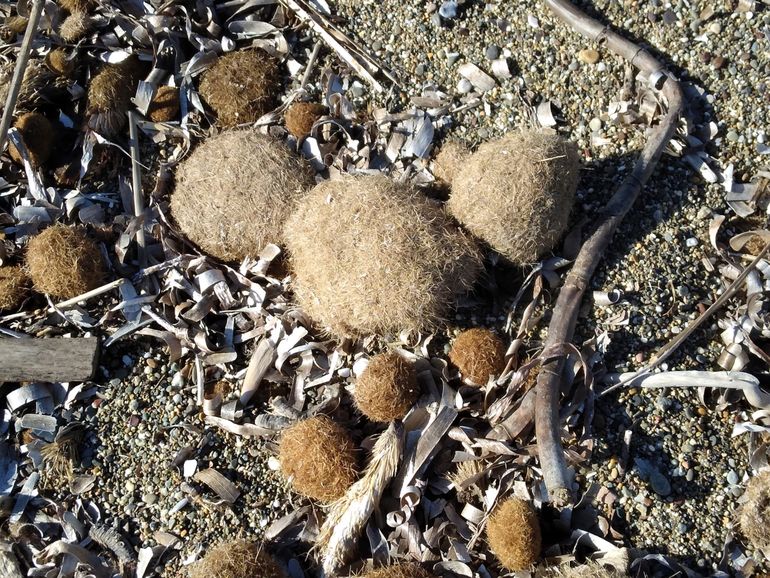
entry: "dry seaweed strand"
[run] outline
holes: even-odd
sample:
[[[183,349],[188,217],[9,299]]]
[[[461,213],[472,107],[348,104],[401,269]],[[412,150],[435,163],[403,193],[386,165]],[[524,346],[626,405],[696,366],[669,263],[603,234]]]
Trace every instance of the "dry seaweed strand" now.
[[[359,336],[375,333],[396,334],[403,330],[428,330],[444,323],[456,296],[472,287],[481,268],[480,254],[473,240],[458,228],[444,212],[408,184],[396,182],[382,175],[346,177],[320,183],[301,202],[286,224],[285,236],[295,277],[295,297],[305,312],[332,334],[339,336]]]
[[[264,549],[263,545],[243,540],[236,540],[223,543],[210,550],[201,560],[192,565],[190,572],[190,578],[210,578],[214,576],[222,578],[285,578],[285,574],[277,563]]]
[[[397,472],[401,457],[403,442],[403,426],[398,422],[392,422],[388,429],[380,435],[373,447],[371,460],[361,478],[350,487],[346,494],[332,505],[321,528],[315,547],[320,556],[324,573],[328,576],[333,575],[354,558],[358,541],[368,520],[377,507],[384,492]]]
[[[490,378],[501,374],[505,366],[505,355],[506,349],[501,339],[490,330],[481,328],[474,328],[461,332],[455,339],[449,354],[449,359],[460,371],[463,377],[478,385],[486,385]]]
[[[487,540],[490,547],[505,569],[516,572],[528,569],[539,559],[542,543],[541,532],[537,515],[533,507],[527,502],[515,497],[510,497],[496,507],[490,516],[486,526]]]
[[[770,469],[764,469],[751,478],[747,484],[744,496],[744,501],[739,510],[739,526],[741,534],[746,537],[754,549],[762,551],[766,556],[770,556]]]
[[[435,578],[434,575],[419,564],[412,562],[404,562],[378,568],[366,573],[362,578]]]
[[[660,87],[668,102],[668,111],[658,126],[653,128],[632,172],[616,191],[583,244],[559,294],[554,308],[545,343],[543,356],[550,359],[543,366],[538,377],[535,416],[536,432],[540,462],[549,496],[556,506],[565,505],[573,501],[572,476],[567,467],[562,444],[559,418],[560,384],[566,357],[562,347],[572,339],[583,293],[621,221],[633,205],[642,188],[651,175],[660,157],[676,129],[679,118],[686,110],[681,89],[677,80],[666,72],[662,64],[649,53],[590,17],[566,0],[546,0],[546,4],[563,21],[579,33],[595,42],[599,42],[647,74]]]
[[[319,415],[299,422],[283,432],[280,443],[280,452],[279,459],[283,475],[291,481],[292,489],[298,493],[321,502],[327,503],[341,498],[357,478],[357,464],[355,446],[350,433],[326,415]]]
[[[0,311],[7,311],[17,309],[20,305],[27,294],[30,280],[22,268],[18,266],[2,266],[0,269]]]
[[[29,159],[33,167],[37,168],[45,164],[51,155],[55,138],[53,126],[45,116],[35,112],[23,114],[13,125],[20,133],[29,154]],[[22,164],[22,156],[12,142],[9,145],[9,153],[13,161]]]
[[[283,225],[298,200],[304,196],[313,183],[312,173],[308,164],[283,143],[252,129],[224,132],[203,142],[192,154],[179,165],[176,186],[170,201],[171,213],[183,234],[207,253],[226,261],[239,261],[249,256],[256,258],[268,243],[280,244],[283,240]]]
[[[368,418],[373,421],[386,422],[404,417],[418,399],[420,391],[415,370],[413,364],[397,353],[391,352],[377,355],[370,360],[369,364],[356,382],[354,397],[357,407]]]

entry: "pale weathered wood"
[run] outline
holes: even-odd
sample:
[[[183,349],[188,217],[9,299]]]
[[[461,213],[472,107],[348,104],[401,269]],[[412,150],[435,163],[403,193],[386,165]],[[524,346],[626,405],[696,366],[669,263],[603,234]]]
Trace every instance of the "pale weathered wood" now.
[[[98,363],[99,339],[91,336],[90,338],[10,339],[0,339],[0,382],[33,381],[57,382],[84,381],[90,379],[94,374]]]

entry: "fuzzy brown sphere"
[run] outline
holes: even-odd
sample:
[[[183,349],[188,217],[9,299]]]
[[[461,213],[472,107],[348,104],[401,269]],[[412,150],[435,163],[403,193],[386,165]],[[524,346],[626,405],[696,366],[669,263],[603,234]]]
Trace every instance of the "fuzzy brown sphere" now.
[[[408,184],[399,184],[380,174],[323,182],[314,188],[287,222],[285,236],[295,276],[295,297],[304,310],[329,332],[338,336],[359,336],[376,333],[397,333],[403,330],[428,330],[439,326],[446,317],[456,295],[471,288],[481,268],[481,258],[475,243],[450,221],[447,215]]]
[[[496,334],[489,330],[480,328],[472,328],[459,334],[453,344],[449,354],[450,361],[459,369],[463,377],[478,385],[486,385],[489,380],[490,376],[499,376],[505,366],[505,355],[506,349],[502,341]]]
[[[377,568],[365,574],[363,578],[435,578],[435,576],[420,565],[413,562],[405,562]]]
[[[6,18],[3,24],[5,28],[9,30],[14,36],[20,34],[24,34],[29,20],[25,17],[17,15],[13,15]]]
[[[74,59],[69,58],[67,51],[61,48],[56,48],[48,53],[46,57],[46,64],[50,70],[59,76],[66,77],[71,77],[75,71],[76,65]]]
[[[504,568],[516,572],[528,569],[539,559],[541,547],[541,532],[537,515],[533,507],[527,502],[515,497],[510,497],[495,508],[488,521],[486,530],[488,544]]]
[[[167,86],[160,86],[149,107],[147,115],[154,122],[168,122],[176,119],[180,109],[179,95],[178,88]]]
[[[117,64],[107,64],[92,78],[88,90],[86,113],[89,127],[107,138],[113,138],[119,135],[127,123],[127,113],[131,105],[131,99],[135,94],[136,88],[143,75],[143,66],[134,55]]]
[[[770,469],[764,469],[750,479],[747,485],[744,496],[746,500],[741,507],[739,515],[739,523],[741,532],[748,540],[754,549],[762,551],[766,556],[770,555]]]
[[[462,164],[453,179],[448,209],[467,229],[515,265],[532,263],[552,249],[566,229],[579,178],[579,158],[576,145],[557,136],[533,131],[511,133],[501,139],[484,144]]]
[[[21,267],[15,266],[0,266],[0,311],[8,311],[17,309],[27,294],[27,291],[30,280]]]
[[[419,397],[420,391],[415,370],[413,364],[398,354],[392,352],[377,355],[370,360],[369,364],[356,382],[354,398],[359,410],[372,421],[385,422],[403,418]]]
[[[30,277],[36,290],[60,298],[67,299],[75,297],[100,285],[105,276],[105,272],[100,251],[95,243],[88,237],[83,229],[57,224],[46,229],[31,239],[27,248],[26,262]]]
[[[285,114],[285,121],[286,127],[290,134],[299,139],[303,138],[309,135],[315,122],[326,113],[326,107],[320,104],[305,102],[294,102],[288,109]]]
[[[199,94],[215,113],[220,124],[225,127],[232,127],[238,124],[254,122],[271,110],[277,101],[277,96],[280,90],[280,73],[277,61],[263,50],[251,49],[232,52],[220,57],[216,63],[202,74],[199,90]]]
[[[285,574],[277,563],[263,548],[260,544],[244,540],[235,540],[235,541],[223,543],[212,549],[199,561],[193,564],[190,569],[189,578],[285,578]]]
[[[299,422],[283,432],[280,443],[280,453],[279,458],[282,472],[286,478],[291,480],[293,490],[300,494],[324,503],[329,503],[341,498],[357,478],[357,463],[354,442],[348,431],[325,415],[319,415]]]
[[[239,261],[248,256],[257,256],[267,243],[282,243],[282,227],[298,200],[303,197],[313,184],[312,174],[305,161],[290,151],[285,144],[251,129],[224,132],[203,142],[178,168],[175,190],[171,197],[171,212],[182,233],[205,252],[225,261]]]
[[[35,112],[23,114],[13,125],[20,133],[23,141],[28,151],[32,167],[39,167],[45,164],[50,157],[53,147],[55,136],[53,126],[45,116]],[[14,161],[21,164],[22,160],[20,153],[13,144],[9,142],[9,154]]]
[[[80,12],[84,13],[89,11],[95,7],[95,0],[59,0],[59,4],[62,8],[71,13]]]
[[[84,12],[73,12],[61,23],[59,31],[60,38],[68,43],[74,43],[80,40],[92,32],[94,28],[95,22],[93,18]]]
[[[434,160],[433,169],[433,173],[436,179],[443,184],[451,186],[454,178],[457,173],[470,156],[470,152],[466,146],[458,141],[448,141],[440,149]]]

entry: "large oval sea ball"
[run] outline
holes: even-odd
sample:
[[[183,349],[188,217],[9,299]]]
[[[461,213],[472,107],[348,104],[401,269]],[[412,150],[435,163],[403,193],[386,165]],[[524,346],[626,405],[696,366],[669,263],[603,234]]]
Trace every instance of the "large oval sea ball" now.
[[[205,252],[225,261],[239,261],[248,256],[256,257],[268,243],[281,243],[283,225],[297,202],[313,184],[312,172],[306,162],[294,153],[283,143],[251,129],[225,132],[206,140],[178,166],[175,189],[171,197],[171,212],[182,233]]]
[[[17,309],[25,297],[29,283],[29,279],[21,267],[15,266],[0,266],[0,312]]]
[[[745,501],[741,506],[739,513],[739,524],[741,533],[745,536],[754,548],[763,552],[766,556],[770,556],[770,468],[762,470],[749,480],[744,496]]]
[[[266,552],[261,544],[243,540],[237,540],[223,543],[208,551],[202,559],[191,566],[189,578],[249,578],[285,578],[285,574],[271,555]]]
[[[354,443],[348,431],[325,415],[319,415],[299,422],[283,432],[280,443],[279,459],[283,475],[291,481],[292,489],[300,494],[324,503],[329,503],[342,497],[357,478],[357,463]]]
[[[534,131],[512,133],[498,140],[482,144],[453,175],[448,209],[467,229],[515,265],[532,263],[552,249],[566,229],[579,178],[579,158],[576,145],[558,136]]]
[[[295,276],[295,296],[304,310],[325,329],[337,336],[358,336],[376,333],[397,333],[403,330],[431,330],[445,320],[456,295],[471,288],[481,268],[480,255],[473,240],[454,225],[445,213],[408,184],[397,183],[381,175],[342,178],[318,184],[301,202],[286,224],[285,236]]]
[[[420,393],[416,372],[412,363],[395,352],[378,354],[370,360],[368,365],[356,382],[354,397],[357,406],[364,415],[371,420],[381,422],[387,422],[404,417],[418,399]]]
[[[221,57],[207,70],[202,75],[199,88],[199,93],[205,103],[209,105],[215,113],[220,124],[225,127],[232,127],[238,124],[254,122],[271,110],[277,101],[277,96],[280,89],[280,72],[277,61],[267,53],[258,49],[249,49],[229,53]]]
[[[99,286],[105,275],[101,254],[95,242],[90,239],[83,229],[57,224],[46,229],[31,239],[27,247],[26,260],[28,272],[36,290],[60,298],[67,299],[75,297]]]
[[[35,112],[30,112],[21,116],[15,121],[14,126],[19,132],[26,147],[33,167],[40,167],[46,163],[51,154],[55,137],[53,126],[45,116]],[[22,162],[21,155],[15,146],[10,142],[9,147],[9,153],[12,159],[18,163]]]
[[[485,385],[489,380],[490,376],[499,376],[505,366],[505,355],[506,349],[501,339],[490,330],[479,328],[473,328],[462,332],[456,337],[449,354],[450,361],[457,367],[464,378],[477,385]]]
[[[127,123],[127,113],[131,105],[131,99],[135,94],[136,88],[143,75],[144,66],[136,56],[130,56],[121,62],[114,64],[107,64],[92,78],[88,88],[86,115],[88,119],[88,126],[105,137],[112,138],[120,134]]]
[[[531,567],[539,558],[542,543],[541,532],[537,515],[533,507],[527,502],[515,497],[510,497],[494,509],[487,523],[486,531],[488,544],[504,568],[516,572],[525,570]]]

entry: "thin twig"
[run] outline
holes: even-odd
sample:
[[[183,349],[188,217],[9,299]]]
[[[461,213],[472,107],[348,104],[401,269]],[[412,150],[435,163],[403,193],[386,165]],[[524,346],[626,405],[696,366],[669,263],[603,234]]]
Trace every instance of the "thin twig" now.
[[[322,45],[322,41],[317,41],[315,44],[307,62],[305,71],[302,78],[300,87],[305,88],[309,81],[315,62],[319,55]]]
[[[8,131],[10,127],[14,113],[16,104],[23,80],[30,54],[32,42],[36,34],[41,14],[45,4],[45,0],[34,0],[30,13],[28,22],[17,59],[15,68],[5,105],[0,126],[0,151],[2,151],[5,145]]]
[[[144,210],[144,200],[142,188],[138,130],[136,113],[130,110],[128,114],[130,138],[130,147],[132,166],[132,182],[134,213],[134,217],[142,217]],[[145,248],[146,244],[144,227],[143,223],[137,230],[136,239],[139,265],[143,268],[147,266],[147,256]]]
[[[602,41],[608,49],[627,60],[649,76],[652,84],[659,85],[668,102],[668,113],[653,130],[631,173],[620,186],[597,219],[594,229],[583,244],[556,302],[544,347],[544,355],[556,355],[555,359],[543,364],[538,376],[535,417],[539,458],[549,496],[557,507],[573,502],[572,475],[567,466],[561,440],[561,429],[559,420],[560,384],[566,357],[563,346],[572,340],[582,298],[592,276],[621,221],[632,206],[650,176],[675,130],[679,118],[685,109],[682,92],[677,80],[666,73],[661,63],[649,53],[585,14],[567,0],[545,0],[548,7],[563,21],[577,32],[596,42]]]

